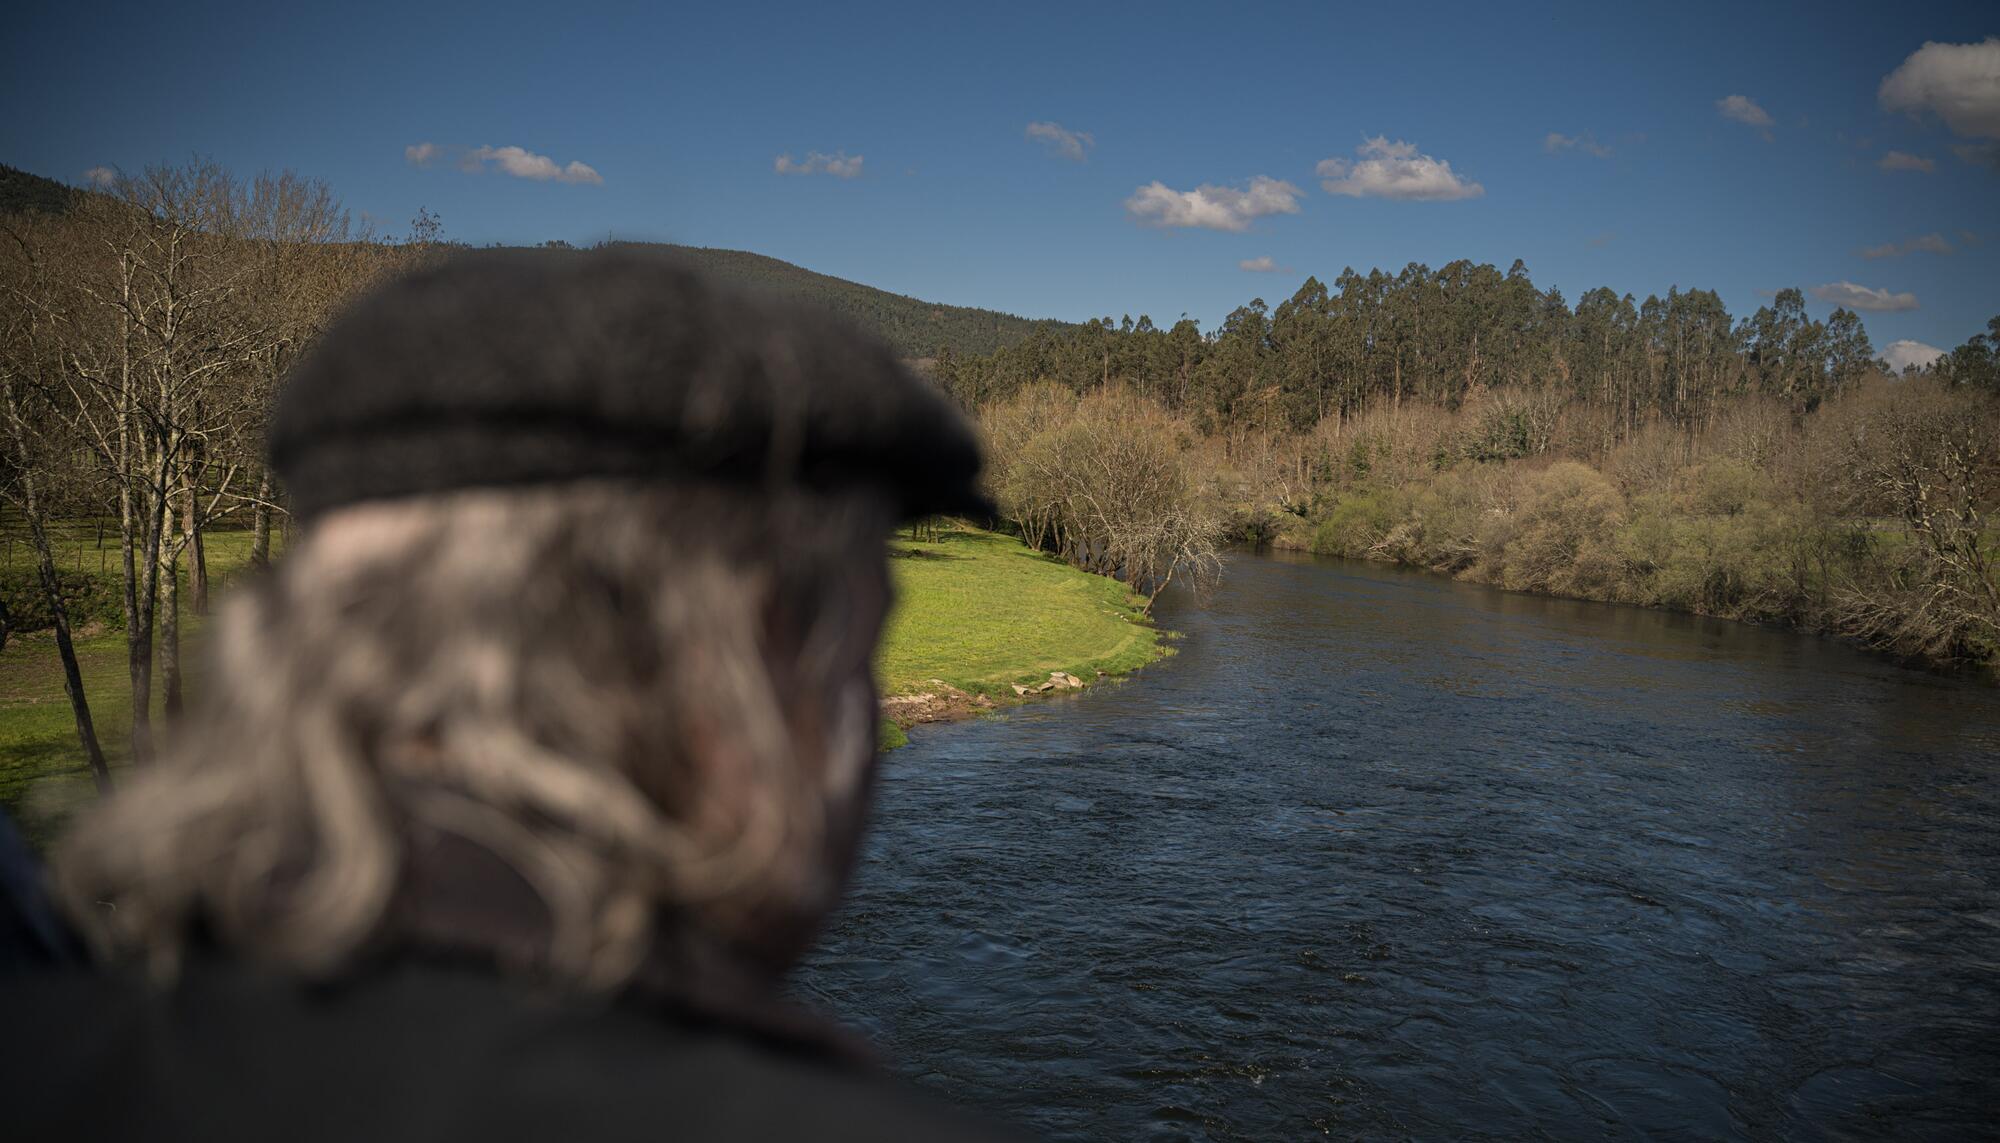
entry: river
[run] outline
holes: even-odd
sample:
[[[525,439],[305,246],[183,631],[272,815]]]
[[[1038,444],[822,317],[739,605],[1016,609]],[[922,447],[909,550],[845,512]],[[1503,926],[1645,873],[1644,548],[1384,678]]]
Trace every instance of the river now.
[[[1902,668],[1829,640],[1632,608],[1525,596],[1372,565],[1242,554],[1206,606],[1162,601],[1179,653],[1130,678],[981,721],[923,728],[885,761],[876,822],[851,898],[797,981],[800,995],[862,1030],[911,1078],[954,1102],[1058,1138],[1119,1140],[1670,1135],[1681,1138],[1969,1137],[1994,1131],[2000,1087],[2000,690]]]

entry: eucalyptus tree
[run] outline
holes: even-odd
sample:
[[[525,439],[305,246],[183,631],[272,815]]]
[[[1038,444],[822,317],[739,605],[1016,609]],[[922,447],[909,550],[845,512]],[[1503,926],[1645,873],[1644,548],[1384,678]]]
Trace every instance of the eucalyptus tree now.
[[[1291,298],[1279,304],[1271,317],[1269,337],[1287,428],[1305,429],[1327,415],[1337,343],[1336,325],[1329,293],[1317,277],[1308,277]]]
[[[1936,362],[1932,369],[1950,385],[1983,390],[2000,396],[2000,315],[1988,321],[1987,332],[1976,334]]]

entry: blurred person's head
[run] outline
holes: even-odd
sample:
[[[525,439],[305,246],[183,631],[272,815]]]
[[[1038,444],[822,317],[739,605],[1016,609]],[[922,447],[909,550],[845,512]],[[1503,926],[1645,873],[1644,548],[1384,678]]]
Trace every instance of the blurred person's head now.
[[[305,976],[335,976],[373,955],[415,945],[488,955],[506,967],[582,989],[613,989],[644,973],[769,978],[793,961],[837,899],[850,869],[872,779],[877,711],[870,661],[890,597],[883,538],[900,517],[977,506],[977,452],[964,421],[879,345],[827,320],[723,292],[656,254],[467,255],[379,290],[336,325],[288,383],[273,422],[271,453],[305,531],[269,577],[249,586],[219,615],[199,706],[162,757],[83,821],[58,852],[57,877],[70,905],[101,951],[169,967],[199,941]]]

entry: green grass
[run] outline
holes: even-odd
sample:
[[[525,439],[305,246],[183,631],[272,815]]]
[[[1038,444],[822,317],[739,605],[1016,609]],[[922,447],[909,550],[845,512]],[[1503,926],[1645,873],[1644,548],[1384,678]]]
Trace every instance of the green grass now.
[[[1116,581],[1086,574],[994,533],[962,529],[945,531],[936,542],[914,543],[900,536],[890,546],[898,597],[877,663],[886,693],[920,692],[934,677],[973,693],[1013,698],[1007,684],[1038,682],[1060,669],[1090,680],[1098,671],[1120,675],[1162,654],[1157,631],[1139,619],[1138,600]],[[0,654],[0,808],[15,818],[32,843],[44,845],[93,790],[63,687],[60,664],[51,632],[16,636]],[[77,647],[94,721],[115,772],[128,763],[131,704],[122,630],[80,632]],[[215,590],[243,574],[248,563],[249,532],[215,532],[208,541],[210,576]],[[68,528],[59,559],[74,568],[82,544],[84,565],[95,570],[95,525]],[[191,669],[198,666],[199,619],[184,618],[183,661]],[[901,730],[885,722],[881,745],[891,749],[905,740]],[[161,698],[156,671],[153,702]]]
[[[52,633],[15,637],[0,656],[0,807],[13,817],[32,843],[44,843],[70,811],[91,796],[93,789],[63,685],[60,664]],[[125,644],[122,630],[78,640],[77,647],[94,724],[114,768],[128,762],[131,698],[125,670]]]
[[[913,543],[900,537],[892,544],[892,569],[900,598],[890,618],[877,666],[886,694],[921,692],[934,677],[972,693],[1012,697],[1008,684],[1044,681],[1052,671],[1063,670],[1089,680],[1099,671],[1121,675],[1160,655],[1158,633],[1139,619],[1139,600],[1118,582],[1084,572],[1029,549],[1011,537],[969,529],[945,531],[935,543]]]
[[[15,635],[0,654],[0,808],[12,815],[32,842],[43,843],[76,806],[87,800],[94,791],[63,685],[62,672],[52,631]],[[129,763],[131,708],[124,632],[100,622],[79,627],[75,642],[95,728],[114,772]],[[51,527],[55,561],[62,570],[103,576],[116,588],[118,552],[115,526],[104,527],[101,547],[97,524],[72,522]],[[212,598],[247,573],[252,536],[248,528],[211,531],[204,536]],[[24,535],[0,535],[0,566],[32,568],[35,556]],[[203,621],[183,611],[183,666],[191,675],[199,665],[198,642]],[[156,721],[162,717],[162,687],[156,664],[152,696]],[[273,531],[273,551],[282,550],[282,535]],[[182,601],[187,604],[186,571],[183,559]]]
[[[96,521],[68,521],[49,524],[52,550],[59,571],[99,574],[115,579],[118,575],[118,537],[115,519],[99,525]],[[212,585],[241,573],[247,564],[254,533],[247,527],[205,530],[203,538]],[[25,527],[10,519],[6,528],[0,530],[0,566],[32,571],[37,560]],[[274,553],[283,549],[283,532],[274,526],[271,538]],[[184,582],[186,558],[184,552],[182,566]]]

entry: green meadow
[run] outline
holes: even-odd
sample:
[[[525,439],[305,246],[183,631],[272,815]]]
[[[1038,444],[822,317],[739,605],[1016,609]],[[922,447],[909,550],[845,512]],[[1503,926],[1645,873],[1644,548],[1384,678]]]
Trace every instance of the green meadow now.
[[[1010,536],[967,528],[944,531],[935,542],[915,543],[899,537],[890,550],[898,597],[877,663],[885,694],[921,691],[933,678],[975,694],[1011,698],[1010,684],[1040,682],[1059,669],[1089,680],[1097,672],[1119,675],[1146,663],[1160,653],[1157,632],[1140,617],[1141,601],[1116,580],[1086,573],[1045,554],[1032,551]]]

